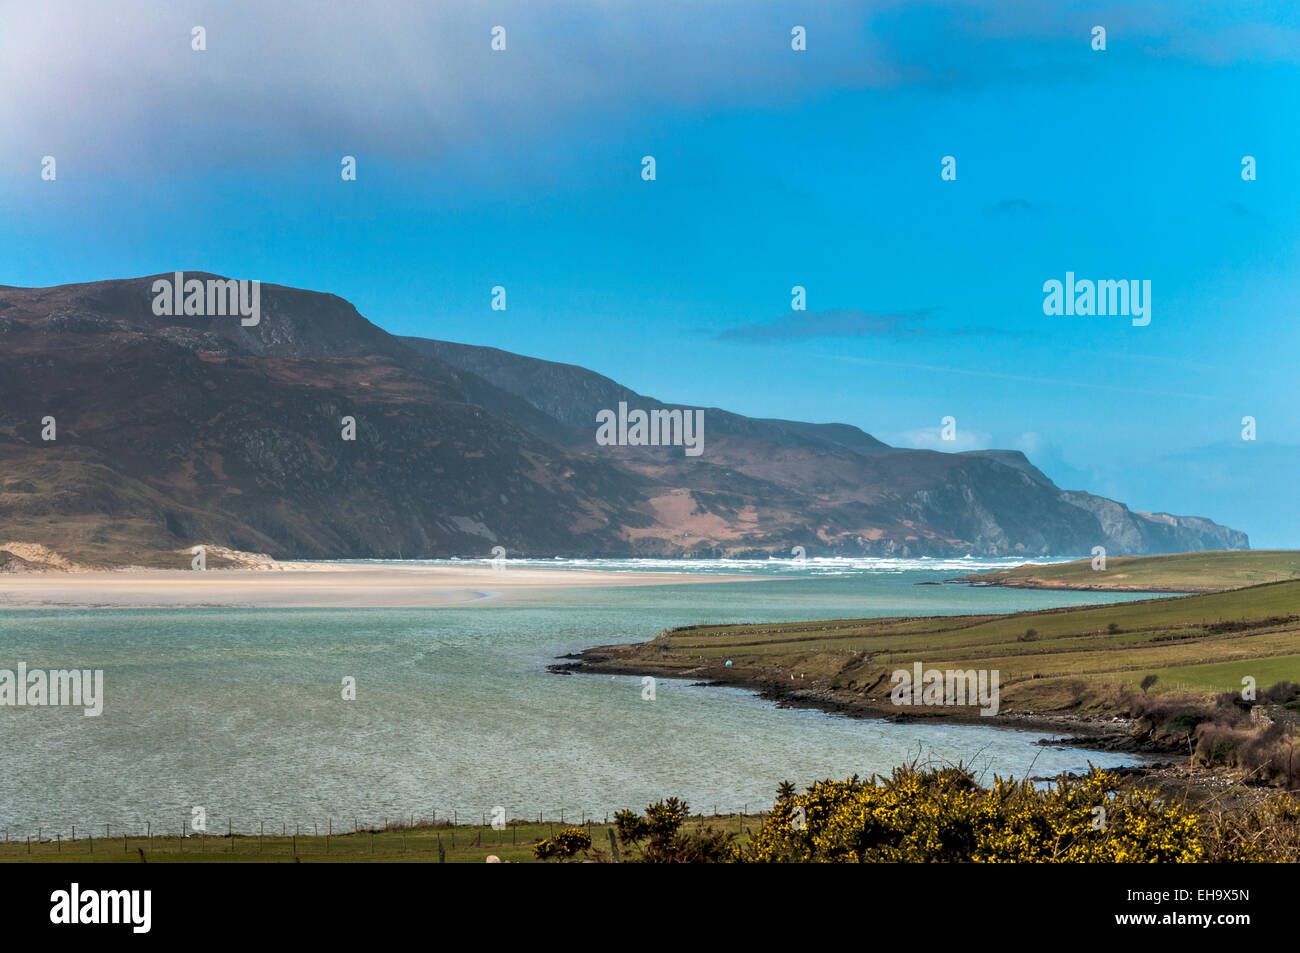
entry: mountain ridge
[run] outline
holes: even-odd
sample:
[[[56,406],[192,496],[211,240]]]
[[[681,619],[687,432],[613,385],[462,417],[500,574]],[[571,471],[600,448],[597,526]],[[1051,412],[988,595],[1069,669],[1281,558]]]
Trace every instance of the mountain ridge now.
[[[939,452],[890,447],[854,425],[752,418],[717,408],[705,408],[707,439],[705,456],[686,459],[679,448],[597,446],[595,412],[625,401],[644,410],[686,408],[642,395],[594,371],[491,348],[391,335],[336,295],[262,283],[260,323],[244,328],[237,317],[153,315],[151,283],[170,274],[31,289],[0,285],[0,475],[0,539],[44,545],[90,564],[174,564],[179,548],[204,543],[292,558],[485,556],[497,545],[516,555],[713,556],[785,553],[798,544],[809,554],[946,555],[1073,555],[1100,545],[1126,554],[1249,547],[1246,535],[1203,518],[1138,513],[1113,500],[1059,488],[1018,451]],[[44,418],[57,420],[56,440],[41,440]],[[356,440],[343,440],[343,417],[354,417]],[[206,272],[185,272],[186,278],[220,279]]]

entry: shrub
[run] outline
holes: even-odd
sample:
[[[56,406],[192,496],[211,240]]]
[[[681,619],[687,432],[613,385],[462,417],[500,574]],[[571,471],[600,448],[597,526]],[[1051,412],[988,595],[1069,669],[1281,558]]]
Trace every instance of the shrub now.
[[[1289,703],[1300,700],[1300,684],[1288,681],[1281,681],[1259,694],[1260,701],[1267,703],[1287,705]]]
[[[1025,642],[1037,641],[1039,634],[1035,628],[1029,628],[1022,635],[1018,637],[1018,641]]]
[[[1300,739],[1283,723],[1254,723],[1250,713],[1255,703],[1243,700],[1237,691],[1217,695],[1212,706],[1192,700],[1125,694],[1120,700],[1134,717],[1136,731],[1147,733],[1152,741],[1170,748],[1186,750],[1191,744],[1193,756],[1204,765],[1221,764],[1248,772],[1258,781],[1300,789]],[[1291,690],[1290,683],[1279,683],[1261,694],[1268,698],[1286,697]]]
[[[1119,791],[1119,778],[1111,773],[1094,770],[1081,779],[1060,778],[1052,788],[1040,789],[1028,782],[996,780],[992,788],[983,790],[965,768],[920,771],[913,766],[896,769],[888,779],[822,781],[789,803],[776,805],[770,816],[741,852],[741,860],[759,862],[1193,862],[1205,858],[1197,817],[1147,791]],[[799,830],[793,822],[799,806],[805,821]]]
[[[627,860],[651,863],[693,863],[730,861],[736,858],[736,849],[732,842],[734,835],[709,828],[693,832],[684,832],[680,829],[689,816],[689,805],[675,797],[648,805],[643,818],[630,810],[622,811],[615,815],[615,828],[620,843],[626,848],[637,848],[638,854],[628,854]]]
[[[1289,796],[1283,795],[1244,810],[1210,812],[1202,817],[1202,826],[1205,831],[1206,861],[1214,863],[1228,861],[1262,861],[1295,860],[1300,857],[1300,805]]]
[[[590,850],[592,843],[590,834],[582,828],[571,827],[560,830],[549,840],[541,840],[533,845],[532,852],[535,859],[544,860],[555,858],[562,860],[572,858],[580,852]]]
[[[1194,756],[1205,764],[1223,764],[1243,770],[1258,781],[1293,788],[1300,788],[1300,742],[1288,734],[1284,725],[1275,723],[1262,727],[1256,726],[1232,727],[1206,723],[1197,728]]]

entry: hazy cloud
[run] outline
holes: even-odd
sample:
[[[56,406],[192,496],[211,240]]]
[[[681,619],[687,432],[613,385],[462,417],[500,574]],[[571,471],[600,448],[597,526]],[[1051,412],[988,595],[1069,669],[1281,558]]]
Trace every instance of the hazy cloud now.
[[[493,4],[393,0],[363,8],[304,0],[159,3],[155,0],[47,0],[39,4],[7,3],[0,38],[0,129],[6,144],[0,162],[30,170],[34,155],[54,154],[82,166],[146,176],[162,170],[253,166],[290,155],[355,153],[398,160],[445,156],[487,141],[517,146],[566,124],[590,132],[666,109],[777,108],[834,90],[1009,81],[1025,72],[1058,77],[1075,68],[1092,21],[1108,23],[1113,44],[1137,56],[1174,56],[1218,65],[1249,56],[1296,61],[1300,53],[1294,29],[1278,29],[1286,9],[1265,4],[1192,16],[1179,4],[1144,2],[1078,15],[1069,1],[949,0],[920,9],[904,0],[830,0],[793,8],[776,0],[661,0],[650,7],[606,0],[502,0]],[[793,24],[807,27],[809,50],[795,55],[788,46]],[[507,28],[507,52],[489,50],[490,29],[499,24]],[[198,24],[206,29],[207,51],[191,51],[190,30]]]

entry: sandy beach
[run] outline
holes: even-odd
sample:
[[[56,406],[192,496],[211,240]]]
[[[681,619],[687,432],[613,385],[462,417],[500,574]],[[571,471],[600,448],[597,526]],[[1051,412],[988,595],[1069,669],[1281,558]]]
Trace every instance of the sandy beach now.
[[[487,567],[360,565],[312,563],[280,563],[276,569],[218,569],[205,571],[142,569],[111,571],[13,573],[0,575],[0,608],[86,608],[207,607],[292,608],[302,607],[357,608],[446,607],[509,600],[512,595],[551,589],[627,586],[652,586],[747,581],[756,577],[551,569],[494,569]]]

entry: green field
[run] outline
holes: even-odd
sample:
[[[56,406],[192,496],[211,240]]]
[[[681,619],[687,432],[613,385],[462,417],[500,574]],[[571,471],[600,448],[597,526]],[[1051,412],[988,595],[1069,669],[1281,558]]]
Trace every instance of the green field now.
[[[1119,688],[1133,688],[1147,675],[1157,676],[1155,692],[1183,689],[1204,693],[1240,690],[1242,675],[1253,675],[1261,689],[1283,680],[1300,681],[1300,580],[1196,595],[1003,615],[841,620],[821,622],[687,627],[668,631],[650,642],[596,649],[584,656],[591,671],[636,671],[701,680],[724,680],[806,693],[850,707],[896,711],[889,701],[890,672],[921,662],[926,668],[999,670],[1003,712],[1103,711]],[[912,709],[911,715],[952,714],[951,710]]]
[[[1011,569],[971,574],[959,580],[979,585],[1000,585],[1029,588],[1098,589],[1153,592],[1208,592],[1300,578],[1300,551],[1222,551],[1134,557],[1109,557],[1104,570],[1094,570],[1090,559],[1051,565],[1026,565]]]
[[[141,863],[141,851],[147,863],[311,862],[318,863],[412,862],[417,863],[483,863],[493,854],[503,862],[535,862],[530,845],[569,825],[513,821],[502,831],[479,825],[423,826],[331,835],[269,836],[258,835],[165,837],[118,836],[56,840],[49,835],[39,843],[16,839],[0,844],[0,863],[88,863]],[[744,837],[761,823],[761,817],[736,815],[694,816],[685,824],[688,831],[708,826]],[[591,822],[580,826],[590,834],[593,847],[609,851],[608,832],[613,825]]]

